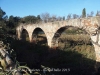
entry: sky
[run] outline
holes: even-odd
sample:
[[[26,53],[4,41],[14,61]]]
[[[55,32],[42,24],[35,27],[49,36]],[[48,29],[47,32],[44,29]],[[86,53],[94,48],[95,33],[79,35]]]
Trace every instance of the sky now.
[[[49,15],[63,16],[67,16],[69,14],[74,14],[81,15],[82,13],[83,8],[86,8],[86,12],[88,15],[91,11],[95,12],[93,13],[96,14],[97,10],[100,11],[100,0],[0,0],[0,6],[2,10],[6,12],[6,15],[11,16],[11,15],[16,16],[22,17],[30,15],[34,15],[35,16],[43,14],[41,13],[45,13],[47,12],[51,14]]]

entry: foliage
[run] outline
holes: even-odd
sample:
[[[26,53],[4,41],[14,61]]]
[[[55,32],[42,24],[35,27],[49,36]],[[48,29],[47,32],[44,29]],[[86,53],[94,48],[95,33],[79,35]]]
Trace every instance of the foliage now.
[[[22,75],[24,73],[24,75],[30,75],[33,72],[30,70],[30,68],[27,67],[27,66],[20,66],[19,62],[16,60],[16,54],[13,49],[10,49],[10,44],[9,43],[6,45],[2,41],[0,41],[0,50],[2,50],[2,51],[0,51],[0,74],[2,74],[2,75],[16,75],[16,73],[18,73],[18,75]],[[11,62],[9,67],[9,64],[8,64],[7,59],[11,59],[9,61],[12,61],[12,63]],[[4,54],[6,55],[4,56]],[[8,57],[5,56],[8,56]],[[12,68],[9,68],[12,67]],[[28,73],[29,70],[29,73]],[[6,58],[8,58],[6,59]],[[22,72],[24,72],[22,73]]]
[[[9,18],[9,21],[7,25],[9,28],[13,28],[17,27],[18,23],[19,23],[21,18],[16,16],[17,17],[15,17],[11,15]]]
[[[38,17],[30,15],[29,16],[23,17],[23,22],[28,23],[39,23],[40,19],[41,21],[40,15],[36,16]]]
[[[0,20],[5,20],[7,17],[5,12],[0,8]]]
[[[6,24],[5,23],[6,14],[0,7],[0,25],[1,27]]]
[[[85,18],[86,16],[86,11],[85,7],[82,11],[82,18]]]
[[[86,75],[84,74],[91,75],[92,73],[92,71],[94,71],[95,60],[94,59],[95,55],[94,54],[93,47],[86,46],[86,47],[82,45],[78,45],[72,48],[73,47],[68,47],[68,45],[65,49],[61,50],[63,49],[59,49],[53,50],[55,49],[50,49],[46,46],[41,45],[27,42],[23,41],[16,41],[18,40],[14,41],[11,45],[13,49],[14,48],[17,54],[17,60],[21,62],[25,62],[27,63],[29,67],[33,69],[34,68],[42,70],[41,69],[41,65],[43,65],[48,66],[51,70],[54,69],[62,69],[66,68],[66,69],[70,68],[70,72],[66,71],[68,72],[57,71],[56,73],[56,71],[52,71],[51,73],[57,75],[67,75],[65,74],[71,75],[69,74],[76,75],[74,74],[78,75],[82,75],[80,74]],[[91,58],[93,57],[93,59],[89,59]],[[74,45],[76,43],[75,41]],[[38,71],[38,72],[42,73],[39,71]],[[87,57],[88,55],[88,59]]]
[[[92,71],[94,71],[95,60],[95,56],[93,48],[93,44],[92,46],[90,40],[90,37],[87,36],[89,35],[83,34],[81,36],[81,30],[77,31],[78,30],[74,30],[70,31],[70,30],[64,32],[68,34],[63,36],[61,38],[62,44],[60,41],[60,46],[62,46],[63,44],[63,48],[60,48],[60,47],[57,49],[56,50],[48,48],[47,46],[40,44],[28,43],[30,42],[26,41],[22,40],[23,41],[16,40],[11,37],[8,36],[13,35],[15,35],[16,31],[16,27],[20,22],[25,23],[38,23],[42,20],[41,19],[45,21],[46,22],[48,22],[48,20],[52,22],[52,21],[63,20],[61,19],[65,20],[65,17],[58,17],[58,19],[56,15],[51,16],[48,14],[44,14],[44,20],[40,15],[36,16],[30,15],[22,18],[17,16],[15,17],[11,15],[8,19],[6,15],[6,14],[0,7],[0,25],[2,28],[0,30],[0,40],[4,40],[6,44],[8,41],[11,45],[11,49],[12,47],[16,53],[17,56],[16,57],[19,62],[26,62],[29,68],[30,67],[31,69],[36,68],[42,69],[40,67],[41,63],[42,64],[51,68],[70,68],[71,70],[71,72],[67,72],[67,74],[69,74],[74,75],[72,74],[81,75],[85,75],[83,74],[91,75]],[[82,16],[83,18],[86,17],[86,12],[85,7],[82,12]],[[79,15],[73,14],[73,18],[77,18],[78,16]],[[67,17],[67,19],[71,19],[71,15],[70,13]],[[56,72],[55,75],[59,75],[57,74],[63,75],[59,72]],[[26,36],[26,40],[30,39],[25,35]],[[19,65],[16,60],[17,65],[20,66],[23,64]],[[100,12],[97,12],[97,16],[98,14]],[[23,67],[24,66],[20,67],[23,68]],[[73,35],[76,34],[78,35]],[[66,73],[64,74],[66,75]]]

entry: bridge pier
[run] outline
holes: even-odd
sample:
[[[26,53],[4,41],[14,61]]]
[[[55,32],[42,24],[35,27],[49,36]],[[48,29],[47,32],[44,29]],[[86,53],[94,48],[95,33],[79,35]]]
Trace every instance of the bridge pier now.
[[[94,45],[95,49],[96,59],[96,63],[95,65],[96,71],[99,67],[100,69],[100,47],[99,47],[96,45]]]
[[[92,36],[90,35],[92,42],[92,43],[94,46],[96,58],[96,63],[95,65],[96,71],[99,67],[100,69],[100,33],[99,33],[94,36]]]
[[[59,45],[59,38],[53,38],[51,44],[52,42],[52,47],[58,47]]]
[[[21,35],[20,31],[17,30],[16,33],[16,37],[19,41],[21,39]]]
[[[51,48],[52,46],[52,38],[47,38],[47,42],[49,47]]]
[[[32,32],[28,32],[29,36],[29,41],[32,42]]]
[[[46,34],[47,38],[47,42],[49,47],[51,48],[56,47],[58,47],[58,38],[54,39],[53,37],[54,37],[55,32],[50,32],[52,33],[47,34],[49,33]]]

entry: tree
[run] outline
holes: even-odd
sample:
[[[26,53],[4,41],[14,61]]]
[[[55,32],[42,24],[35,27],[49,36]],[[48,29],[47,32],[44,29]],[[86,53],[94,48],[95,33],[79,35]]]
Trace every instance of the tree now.
[[[87,17],[93,17],[94,12],[92,10],[90,14],[87,14]]]
[[[26,23],[37,23],[37,17],[32,15],[27,16],[23,17],[23,21]],[[38,15],[38,17],[39,17],[39,16]]]
[[[57,18],[58,21],[61,21],[62,19],[61,15],[60,17],[59,15]]]
[[[37,22],[38,24],[41,20],[40,15],[37,15]]]
[[[80,17],[76,14],[73,14],[73,19],[79,18]]]
[[[85,18],[86,16],[86,11],[85,7],[82,11],[82,18]]]
[[[37,19],[40,20],[41,20],[40,15],[37,15]]]
[[[1,27],[5,27],[6,29],[5,25],[6,27],[6,21],[8,17],[7,16],[5,12],[0,8],[0,25]]]
[[[4,25],[6,20],[7,20],[8,17],[7,16],[5,12],[0,8],[0,25]]]
[[[21,20],[21,18],[16,16],[15,18],[13,15],[11,15],[6,23],[7,33],[12,35],[13,33],[15,36],[16,32],[15,34],[16,31],[16,28],[20,22]]]
[[[52,22],[57,20],[57,16],[56,15],[52,15],[51,18],[51,20]]]
[[[87,17],[90,17],[89,13],[88,15],[87,13]]]
[[[97,11],[96,16],[100,16],[100,11]]]
[[[20,22],[21,18],[16,16],[15,18],[12,14],[9,18],[9,20],[7,26],[10,28],[15,28],[18,24]]]
[[[63,20],[65,20],[65,16],[63,16]]]
[[[0,20],[4,19],[6,14],[1,8],[0,6]]]
[[[92,10],[90,14],[91,14],[91,17],[93,17],[94,12]]]
[[[68,14],[67,17],[67,19],[71,19],[71,14]]]
[[[50,17],[50,14],[46,12],[47,13],[43,13],[41,14],[41,18],[44,22],[48,22]]]
[[[6,36],[5,35],[7,34],[8,28],[6,27],[7,19],[8,18],[5,11],[5,12],[0,8],[0,38],[4,39]],[[1,37],[1,36],[3,36]],[[3,38],[2,37],[3,37]]]

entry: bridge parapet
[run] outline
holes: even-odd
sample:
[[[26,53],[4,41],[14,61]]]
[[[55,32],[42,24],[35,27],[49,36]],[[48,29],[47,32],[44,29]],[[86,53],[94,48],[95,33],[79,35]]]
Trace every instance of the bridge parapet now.
[[[62,21],[58,21],[43,23],[43,22],[35,24],[20,24],[16,29],[19,35],[20,38],[20,35],[23,29],[26,29],[29,34],[33,34],[31,33],[33,32],[35,28],[41,28],[46,34],[51,33],[51,32],[55,34],[57,30],[61,28],[62,27],[71,26],[81,28],[85,30],[89,33],[92,34],[96,34],[97,31],[100,26],[100,17],[93,17],[89,18],[85,18],[75,19],[71,19]],[[50,36],[53,37],[53,36],[54,35]]]

